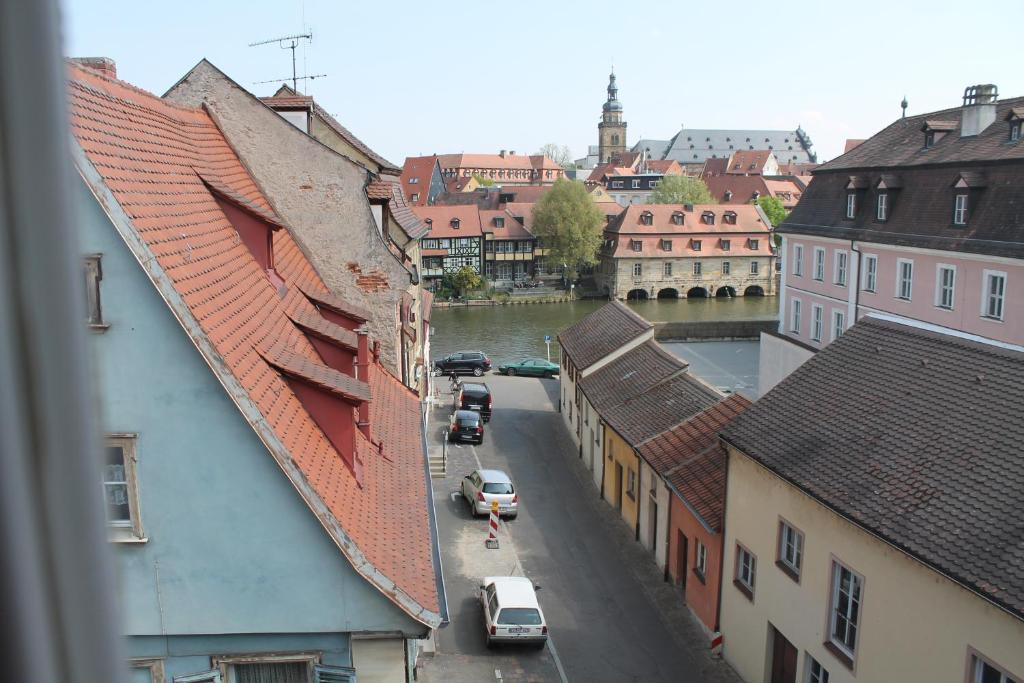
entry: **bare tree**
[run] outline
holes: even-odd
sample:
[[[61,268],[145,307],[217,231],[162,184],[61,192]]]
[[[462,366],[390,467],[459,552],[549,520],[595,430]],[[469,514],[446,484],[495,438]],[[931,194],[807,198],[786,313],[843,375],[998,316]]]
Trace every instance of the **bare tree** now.
[[[562,168],[567,169],[575,168],[571,150],[567,146],[554,143],[547,143],[540,148],[536,153],[538,155],[544,155],[550,158],[560,165]]]

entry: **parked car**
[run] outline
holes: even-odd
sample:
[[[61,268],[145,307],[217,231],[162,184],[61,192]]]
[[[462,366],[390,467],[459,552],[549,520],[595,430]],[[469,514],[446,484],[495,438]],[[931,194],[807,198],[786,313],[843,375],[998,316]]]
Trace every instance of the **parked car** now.
[[[530,358],[516,362],[499,365],[498,369],[498,373],[510,376],[519,375],[549,378],[559,373],[559,366],[544,359],[536,358]]]
[[[454,410],[467,410],[479,412],[485,423],[490,421],[492,409],[492,394],[486,383],[463,382],[454,398]]]
[[[515,518],[518,513],[518,496],[510,478],[507,474],[499,470],[479,469],[464,477],[461,486],[462,495],[470,506],[474,516],[481,514],[490,514],[492,500],[499,503],[499,515]]]
[[[464,410],[456,410],[452,415],[450,420],[448,440],[450,441],[469,440],[478,444],[482,443],[484,434],[483,421],[479,413],[474,411]]]
[[[491,369],[491,360],[481,351],[461,351],[450,354],[440,360],[435,360],[433,372],[437,376],[454,373],[461,374],[472,374],[478,377],[483,375]]]
[[[536,593],[539,588],[527,577],[495,577],[483,577],[479,592],[483,608],[486,638],[488,647],[497,642],[530,643],[543,647],[548,638],[548,628],[542,611],[537,600]]]

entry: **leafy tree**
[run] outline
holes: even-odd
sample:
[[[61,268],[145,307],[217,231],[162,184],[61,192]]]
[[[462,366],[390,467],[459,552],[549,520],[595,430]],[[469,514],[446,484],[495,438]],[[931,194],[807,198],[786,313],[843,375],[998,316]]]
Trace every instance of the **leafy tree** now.
[[[671,175],[663,177],[651,195],[650,202],[656,204],[717,204],[706,184],[700,179],[681,175]]]
[[[548,261],[554,264],[562,263],[566,265],[566,276],[572,280],[576,278],[581,266],[597,264],[597,253],[602,241],[602,227],[604,223],[604,216],[590,197],[583,183],[560,178],[550,190],[542,196],[533,208],[533,230],[549,250]]]
[[[572,155],[571,150],[566,146],[553,143],[547,143],[540,148],[536,153],[538,155],[544,155],[550,158],[560,165],[564,169],[568,170],[576,168]]]
[[[452,283],[459,294],[463,294],[468,290],[478,289],[482,284],[482,280],[478,273],[469,266],[462,266],[454,275],[452,279]]]
[[[496,182],[492,179],[484,177],[474,173],[471,177],[477,180],[480,186],[487,187],[494,186]]]
[[[782,203],[778,198],[767,195],[765,195],[758,198],[757,203],[767,216],[773,227],[777,227],[780,223],[784,221],[788,214]]]

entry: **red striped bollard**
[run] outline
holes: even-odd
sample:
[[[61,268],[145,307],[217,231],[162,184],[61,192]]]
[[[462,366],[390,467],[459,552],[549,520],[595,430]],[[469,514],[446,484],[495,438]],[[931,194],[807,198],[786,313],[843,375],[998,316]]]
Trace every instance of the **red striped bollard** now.
[[[489,549],[497,549],[499,546],[497,535],[498,529],[499,516],[498,512],[499,506],[497,499],[491,502],[491,507],[489,521],[489,529],[488,536],[485,542],[485,546]]]

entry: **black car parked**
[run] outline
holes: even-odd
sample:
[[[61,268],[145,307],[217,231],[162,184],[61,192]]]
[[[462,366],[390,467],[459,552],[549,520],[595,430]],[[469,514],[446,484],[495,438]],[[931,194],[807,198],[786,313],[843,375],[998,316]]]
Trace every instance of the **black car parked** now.
[[[461,384],[454,400],[454,409],[474,411],[479,413],[485,422],[490,422],[492,406],[492,395],[490,389],[485,383],[466,382]]]
[[[434,372],[436,376],[455,373],[460,374],[472,374],[478,377],[490,370],[491,362],[483,352],[477,351],[460,351],[449,355],[441,359],[434,361]]]
[[[482,419],[478,412],[465,410],[457,410],[451,417],[448,437],[449,441],[468,440],[481,445],[484,432]]]

